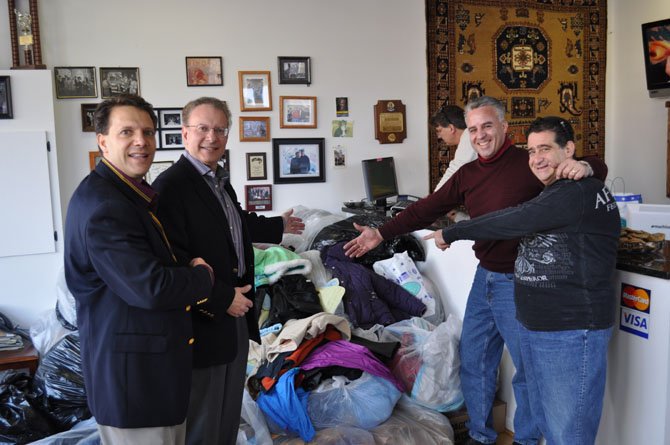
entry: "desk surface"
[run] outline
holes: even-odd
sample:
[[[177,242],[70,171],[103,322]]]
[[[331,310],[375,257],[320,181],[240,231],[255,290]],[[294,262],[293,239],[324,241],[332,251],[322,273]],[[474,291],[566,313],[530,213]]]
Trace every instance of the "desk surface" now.
[[[31,342],[24,339],[24,346],[22,349],[6,351],[0,351],[0,370],[12,369],[16,369],[24,367],[29,368],[34,373],[37,367],[39,356],[37,351]]]

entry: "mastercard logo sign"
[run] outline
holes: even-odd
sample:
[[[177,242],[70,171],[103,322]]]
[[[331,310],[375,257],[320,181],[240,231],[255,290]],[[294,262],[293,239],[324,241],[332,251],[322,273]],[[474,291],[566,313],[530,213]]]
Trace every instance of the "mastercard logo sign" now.
[[[622,284],[621,301],[622,305],[628,307],[645,312],[649,312],[651,291],[649,290],[625,284]]]

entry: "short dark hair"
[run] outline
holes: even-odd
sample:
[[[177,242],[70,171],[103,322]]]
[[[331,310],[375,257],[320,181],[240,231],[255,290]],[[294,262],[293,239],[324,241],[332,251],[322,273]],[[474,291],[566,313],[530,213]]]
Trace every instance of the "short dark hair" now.
[[[214,108],[224,112],[228,122],[228,126],[232,125],[231,124],[232,115],[226,102],[214,97],[201,97],[187,103],[184,107],[182,111],[182,122],[184,126],[189,124],[190,115],[195,108],[201,105],[210,105]]]
[[[440,126],[446,128],[451,124],[460,129],[464,129],[467,127],[465,122],[463,109],[455,105],[445,105],[439,109],[436,113],[434,113],[430,119],[430,124],[434,127]]]
[[[157,126],[157,118],[154,112],[153,106],[138,95],[123,94],[121,95],[115,96],[100,103],[97,107],[94,113],[94,125],[96,133],[106,135],[109,129],[109,119],[113,108],[121,106],[131,106],[147,112],[152,121],[154,128]]]
[[[565,147],[568,141],[574,141],[574,131],[568,120],[555,116],[548,116],[537,119],[531,123],[526,133],[527,138],[532,133],[537,133],[545,131],[552,131],[555,135],[555,141],[561,148]]]

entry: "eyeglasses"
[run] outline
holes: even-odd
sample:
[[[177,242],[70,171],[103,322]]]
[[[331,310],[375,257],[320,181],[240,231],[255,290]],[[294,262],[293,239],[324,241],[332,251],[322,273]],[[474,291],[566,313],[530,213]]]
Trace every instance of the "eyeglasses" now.
[[[229,134],[229,128],[219,127],[210,127],[206,125],[201,124],[197,125],[187,125],[184,127],[195,128],[197,132],[201,135],[205,136],[209,134],[209,132],[213,130],[215,135],[218,137],[227,137]]]

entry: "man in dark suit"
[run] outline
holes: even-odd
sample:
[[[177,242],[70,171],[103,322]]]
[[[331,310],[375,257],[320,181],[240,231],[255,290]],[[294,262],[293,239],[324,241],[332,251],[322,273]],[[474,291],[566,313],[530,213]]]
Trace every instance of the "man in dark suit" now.
[[[185,262],[197,252],[212,266],[216,278],[211,298],[226,308],[222,311],[196,311],[193,316],[195,338],[191,396],[187,420],[187,444],[235,444],[238,430],[249,340],[260,342],[256,313],[252,309],[254,274],[254,259],[251,241],[280,243],[283,232],[301,233],[304,226],[301,219],[291,216],[292,210],[278,217],[266,218],[242,210],[225,170],[217,164],[225,152],[231,116],[226,103],[216,98],[204,97],[188,103],[183,110],[182,133],[186,151],[176,163],[159,176],[153,184],[160,193],[159,214],[180,262]]]
[[[189,395],[193,337],[190,308],[207,304],[213,281],[212,269],[199,257],[185,262],[192,267],[179,267],[163,228],[154,213],[156,194],[142,178],[149,169],[155,153],[155,133],[156,119],[151,105],[138,96],[119,96],[103,102],[97,108],[94,118],[98,144],[103,158],[96,168],[80,184],[70,200],[65,229],[65,274],[68,286],[77,301],[77,321],[80,334],[82,364],[88,404],[99,425],[102,441],[106,444],[184,444],[185,421]]]

